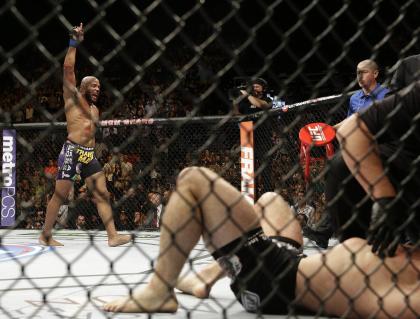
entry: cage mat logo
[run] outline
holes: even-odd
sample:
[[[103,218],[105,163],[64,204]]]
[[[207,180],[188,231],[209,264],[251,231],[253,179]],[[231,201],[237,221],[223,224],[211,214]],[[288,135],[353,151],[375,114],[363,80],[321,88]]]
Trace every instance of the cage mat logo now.
[[[0,246],[0,262],[15,259],[27,257],[39,254],[44,252],[50,249],[50,247],[43,247],[36,244],[4,244]]]

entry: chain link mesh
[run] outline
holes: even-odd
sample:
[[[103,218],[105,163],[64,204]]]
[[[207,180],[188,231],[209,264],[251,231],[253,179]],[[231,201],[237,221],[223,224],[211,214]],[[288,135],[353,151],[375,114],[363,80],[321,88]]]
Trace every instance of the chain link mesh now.
[[[388,87],[402,59],[420,51],[418,18],[420,6],[416,0],[369,1],[362,4],[356,1],[211,1],[81,1],[76,3],[68,0],[18,1],[9,0],[0,6],[0,27],[4,31],[0,41],[0,123],[3,130],[13,129],[17,131],[16,192],[16,229],[43,229],[47,206],[54,192],[58,153],[67,137],[61,70],[67,50],[68,32],[81,21],[85,23],[85,40],[77,49],[76,76],[79,82],[85,75],[93,75],[101,81],[101,94],[97,103],[101,113],[96,133],[95,153],[104,170],[116,228],[123,231],[159,231],[173,237],[171,247],[188,260],[189,252],[184,242],[173,239],[177,233],[202,222],[203,237],[215,248],[220,248],[220,239],[215,237],[225,224],[234,224],[234,230],[246,234],[248,230],[235,215],[236,198],[227,198],[215,188],[219,180],[204,172],[185,179],[194,185],[203,185],[206,194],[194,195],[195,203],[176,186],[179,173],[189,166],[205,166],[220,175],[237,189],[242,188],[240,122],[254,122],[254,143],[256,199],[263,201],[265,192],[277,191],[288,203],[301,223],[304,236],[311,239],[320,247],[328,246],[328,237],[366,237],[372,204],[364,191],[359,197],[352,193],[351,173],[341,177],[333,197],[329,196],[326,178],[333,170],[326,150],[312,144],[307,155],[310,159],[307,174],[298,132],[309,123],[324,123],[335,125],[346,119],[350,96],[357,87],[356,66],[362,60],[373,59],[380,65],[378,81]],[[60,208],[56,228],[88,230],[103,229],[104,225],[97,211],[91,190],[87,189],[84,178],[77,176],[73,190]],[[367,317],[392,317],[419,316],[418,307],[408,300],[405,305],[409,312],[393,313],[385,306],[379,305],[376,313],[358,314],[356,302],[370,286],[352,295],[339,283],[347,273],[335,273],[335,268],[325,263],[321,267],[335,282],[328,294],[321,297],[306,276],[307,289],[312,292],[318,315],[331,311],[329,302],[338,291],[345,297],[348,311],[337,314]],[[237,80],[263,77],[269,84],[267,92],[273,99],[272,110],[247,116],[234,114],[230,92],[243,88]],[[176,228],[161,223],[170,195],[190,205],[191,216]],[[210,228],[195,211],[200,210],[205,214],[206,201],[215,200],[226,212],[219,222]],[[271,274],[266,260],[253,250],[250,255],[262,261],[256,268],[277,283],[281,274]],[[3,189],[7,181],[4,164],[8,147],[2,135]],[[306,298],[299,294],[286,310],[290,316],[296,315],[295,303]],[[401,290],[407,301],[411,293],[397,283],[389,289]],[[416,207],[410,207],[408,221],[415,222]],[[345,249],[353,259],[356,252],[350,243]],[[278,227],[262,214],[259,218],[274,228]],[[174,285],[163,275],[156,273],[169,287]],[[411,297],[419,305],[417,288],[417,284]],[[411,173],[416,180],[416,162],[413,158]],[[404,176],[398,180],[399,191],[404,190]],[[6,308],[0,307],[6,317],[14,317]],[[340,144],[334,140],[333,149],[338,152]],[[351,132],[341,140],[341,145],[352,136]],[[223,317],[231,305],[222,306]],[[409,258],[406,262],[415,268],[417,264]],[[15,290],[16,282],[3,291]],[[345,205],[346,214],[336,216]],[[245,286],[250,285],[251,279],[239,283]],[[272,289],[281,293],[281,284]]]

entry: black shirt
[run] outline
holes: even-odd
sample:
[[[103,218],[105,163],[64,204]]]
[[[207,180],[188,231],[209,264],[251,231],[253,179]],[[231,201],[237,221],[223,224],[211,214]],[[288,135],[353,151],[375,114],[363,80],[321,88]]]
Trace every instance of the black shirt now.
[[[401,89],[414,82],[420,80],[420,54],[418,55],[414,55],[406,58],[402,60],[401,64],[398,68],[393,77],[391,82],[391,86],[393,90],[397,90]]]
[[[239,112],[243,115],[253,114],[260,111],[263,111],[263,109],[252,105],[248,98],[244,98],[243,100],[239,102],[238,107]],[[258,98],[265,101],[269,104],[273,101],[272,100],[266,93],[262,93],[264,94],[260,97],[256,97]]]
[[[376,102],[364,112],[360,114],[361,119],[365,122],[371,133],[376,136],[378,144],[383,144],[393,142],[404,143],[404,148],[416,155],[420,155],[420,120],[418,119],[420,116],[420,80],[414,84],[409,86],[393,95],[390,96],[381,101]]]
[[[374,135],[379,146],[380,155],[385,167],[389,168],[389,175],[394,184],[400,184],[401,187],[409,181],[414,183],[420,186],[420,166],[418,158],[420,155],[420,80],[413,84],[384,99],[384,100],[376,102],[364,112],[360,113],[360,118],[366,125],[371,133]]]

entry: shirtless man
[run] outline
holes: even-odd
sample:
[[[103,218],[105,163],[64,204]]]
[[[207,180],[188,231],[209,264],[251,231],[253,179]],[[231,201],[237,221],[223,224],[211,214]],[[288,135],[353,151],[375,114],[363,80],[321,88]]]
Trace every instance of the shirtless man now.
[[[399,247],[395,257],[382,259],[372,252],[364,239],[352,238],[324,253],[303,258],[298,248],[302,243],[301,228],[293,217],[289,207],[281,197],[273,193],[265,193],[254,209],[233,186],[208,169],[194,167],[183,170],[178,178],[176,190],[169,200],[162,222],[159,253],[154,272],[149,283],[128,296],[106,304],[103,310],[113,312],[177,312],[178,304],[174,290],[175,286],[203,298],[208,295],[208,288],[225,272],[232,280],[231,289],[247,311],[263,313],[286,314],[300,306],[314,312],[338,316],[369,318],[416,318],[420,316],[420,289],[418,282],[420,263],[420,251]],[[178,282],[180,272],[190,252],[201,237],[217,262],[212,264],[197,275]],[[209,285],[199,286],[200,278]]]
[[[67,124],[68,136],[59,156],[58,163],[58,171],[54,194],[48,205],[44,227],[39,239],[40,244],[50,246],[61,246],[62,244],[52,238],[52,229],[57,218],[59,208],[67,198],[77,174],[85,179],[86,184],[93,195],[98,211],[107,231],[109,246],[117,246],[128,243],[131,239],[131,235],[119,235],[116,231],[113,218],[109,192],[107,191],[104,174],[101,166],[94,154],[96,124],[99,118],[98,108],[94,104],[98,98],[100,90],[100,84],[98,79],[92,76],[88,76],[82,79],[79,91],[77,88],[74,68],[76,55],[76,46],[82,42],[84,37],[83,24],[81,23],[78,27],[74,27],[70,35],[69,47],[64,61],[63,72],[63,94]]]

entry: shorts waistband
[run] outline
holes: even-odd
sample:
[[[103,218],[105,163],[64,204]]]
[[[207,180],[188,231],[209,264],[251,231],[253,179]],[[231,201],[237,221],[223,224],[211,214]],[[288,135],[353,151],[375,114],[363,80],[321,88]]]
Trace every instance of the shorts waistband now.
[[[94,151],[94,147],[88,147],[78,144],[74,142],[69,139],[67,139],[66,142],[67,143],[71,144],[75,146],[80,149],[84,150],[85,151]]]
[[[267,239],[261,227],[259,227],[242,234],[244,235],[235,239],[229,243],[213,252],[212,255],[215,260],[223,256],[234,254],[243,247],[247,247],[261,240]]]
[[[270,236],[269,238],[280,247],[284,247],[297,251],[298,253],[302,253],[303,252],[303,248],[301,244],[300,244],[296,241],[290,238],[281,236]]]

